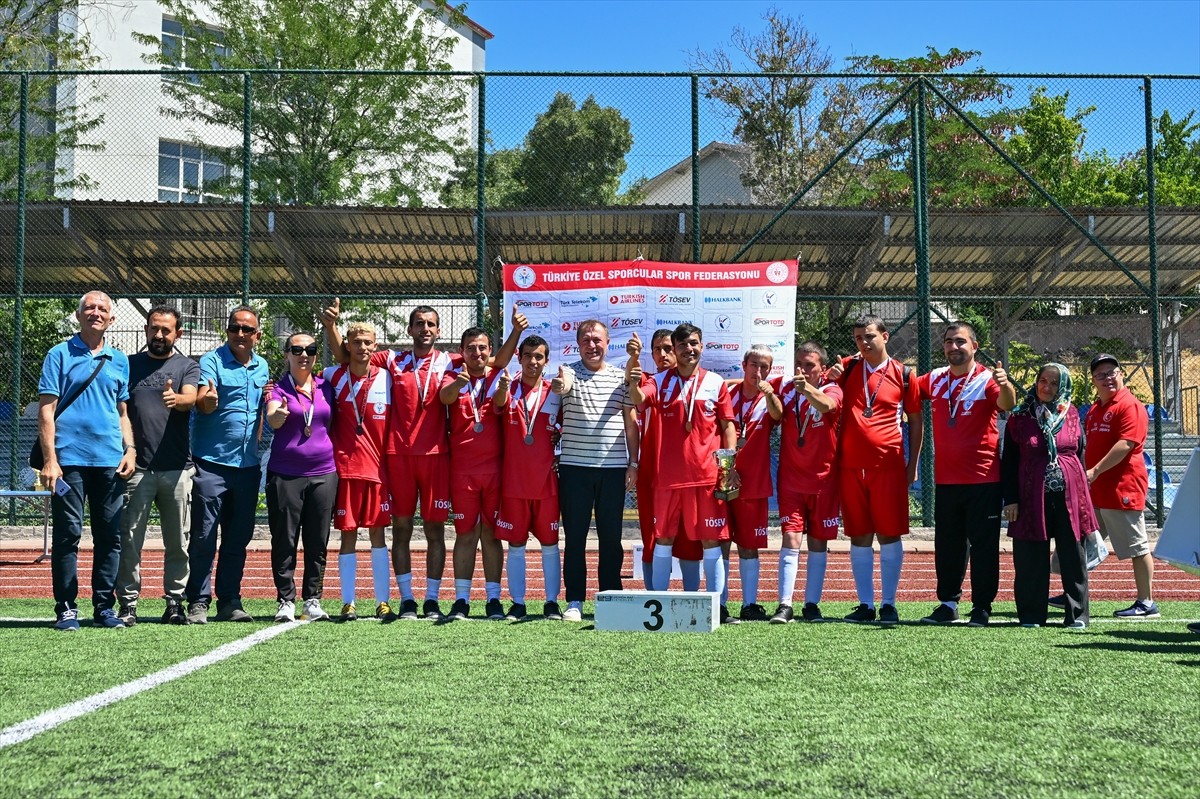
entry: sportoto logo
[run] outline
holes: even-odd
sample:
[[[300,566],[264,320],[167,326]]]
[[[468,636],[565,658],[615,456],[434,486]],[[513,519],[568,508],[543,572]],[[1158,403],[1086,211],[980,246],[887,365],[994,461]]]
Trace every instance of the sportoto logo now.
[[[549,301],[547,300],[538,301],[526,300],[518,300],[516,304],[518,308],[526,308],[549,309]]]
[[[529,266],[525,265],[521,265],[516,268],[513,273],[513,279],[515,284],[522,289],[527,289],[533,286],[536,281],[536,271]]]
[[[704,349],[707,351],[728,351],[736,352],[740,350],[740,345],[736,342],[722,342],[710,341],[704,343]]]
[[[788,268],[783,262],[773,262],[766,268],[766,276],[772,283],[780,284],[786,281],[788,277]]]
[[[781,328],[785,327],[785,320],[780,318],[766,317],[755,317],[753,321],[753,326],[758,327]]]

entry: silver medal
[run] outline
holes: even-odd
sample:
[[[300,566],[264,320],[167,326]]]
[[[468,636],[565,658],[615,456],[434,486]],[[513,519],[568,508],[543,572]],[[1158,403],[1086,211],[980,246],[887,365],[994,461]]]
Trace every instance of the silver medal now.
[[[530,433],[525,435],[523,440],[526,445],[532,445],[534,441],[534,436]]]
[[[476,433],[481,433],[484,429],[484,424],[481,422],[476,422],[473,427],[473,431]]]

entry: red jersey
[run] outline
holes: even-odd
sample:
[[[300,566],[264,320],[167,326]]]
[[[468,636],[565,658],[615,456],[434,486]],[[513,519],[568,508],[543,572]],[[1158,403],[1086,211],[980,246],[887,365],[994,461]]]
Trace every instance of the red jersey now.
[[[331,434],[336,469],[340,478],[382,482],[382,465],[387,440],[391,382],[385,370],[378,367],[369,366],[367,375],[356,377],[351,373],[348,365],[325,368],[322,378],[331,384],[334,401],[333,421]]]
[[[472,378],[461,388],[455,403],[449,406],[449,436],[451,444],[451,466],[454,474],[496,474],[500,472],[502,449],[502,424],[491,403],[496,389],[496,383],[503,370],[488,367],[482,377]],[[442,387],[453,385],[457,372],[443,376]]]
[[[386,450],[386,454],[435,454],[447,451],[447,416],[445,408],[437,397],[444,373],[457,371],[462,363],[462,355],[439,352],[435,348],[427,357],[416,359],[411,351],[387,351],[372,353],[371,365],[386,367],[392,383],[392,413],[390,421],[390,434]]]
[[[779,482],[780,492],[811,494],[824,493],[833,489],[832,475],[837,455],[837,430],[843,402],[843,390],[835,383],[828,383],[820,387],[820,391],[834,400],[837,407],[823,415],[817,412],[802,393],[797,392],[792,379],[780,377],[772,381],[784,408],[781,428]],[[804,445],[798,443],[802,436]]]
[[[510,385],[508,403],[502,408],[492,407],[501,420],[503,443],[503,468],[501,484],[502,496],[523,499],[538,499],[557,496],[557,477],[554,471],[555,443],[560,427],[561,406],[560,397],[552,392],[549,380],[541,379],[540,385],[531,388],[518,381]]]
[[[671,489],[698,486],[716,486],[718,467],[712,453],[723,446],[718,420],[733,421],[733,413],[728,392],[723,380],[717,375],[698,367],[689,380],[682,380],[674,367],[656,375],[642,390],[658,419],[659,441],[651,456],[654,461],[656,489]],[[692,430],[686,430],[690,418]]]
[[[918,378],[917,383],[921,398],[931,400],[933,425],[935,484],[943,485],[994,483],[1000,481],[998,414],[997,401],[1001,392],[989,369],[977,363],[969,375],[954,376],[948,367],[942,367]]]
[[[840,466],[852,469],[906,468],[901,427],[902,418],[905,412],[920,425],[920,399],[915,379],[910,377],[905,391],[903,375],[905,367],[897,359],[889,358],[874,370],[861,358],[847,358],[842,361],[844,372],[838,382],[843,391],[843,403]]]
[[[1088,470],[1100,462],[1117,442],[1127,439],[1136,443],[1121,462],[1098,475],[1090,487],[1093,506],[1104,509],[1144,510],[1148,487],[1148,476],[1143,453],[1148,431],[1148,415],[1140,401],[1126,387],[1118,391],[1108,403],[1096,402],[1088,411],[1085,423],[1086,444],[1085,465]]]
[[[736,460],[736,469],[741,479],[740,499],[762,499],[773,495],[771,478],[770,445],[771,432],[776,423],[767,410],[765,393],[759,392],[754,399],[748,399],[743,393],[743,387],[740,383],[730,396],[731,404],[740,447]]]

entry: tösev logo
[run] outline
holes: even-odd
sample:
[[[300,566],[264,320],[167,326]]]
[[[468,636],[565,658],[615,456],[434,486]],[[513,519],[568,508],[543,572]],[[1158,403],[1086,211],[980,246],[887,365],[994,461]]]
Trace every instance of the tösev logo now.
[[[635,328],[640,327],[644,324],[644,319],[640,318],[616,317],[612,317],[609,328],[614,330],[619,329]]]
[[[662,292],[657,295],[657,306],[680,307],[691,307],[693,304],[693,297],[689,294],[684,294],[677,292]]]
[[[572,355],[579,355],[579,349],[578,344],[569,343],[562,346],[561,354],[565,356]]]

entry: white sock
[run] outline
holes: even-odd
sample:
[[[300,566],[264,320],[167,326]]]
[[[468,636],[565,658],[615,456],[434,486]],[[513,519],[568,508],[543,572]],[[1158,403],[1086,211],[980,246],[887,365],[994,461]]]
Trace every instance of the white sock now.
[[[700,560],[679,560],[682,580],[683,590],[688,591],[700,591]]]
[[[441,579],[427,578],[426,585],[426,599],[436,601],[439,597]]]
[[[510,597],[515,604],[525,604],[526,582],[526,548],[513,546],[510,545],[507,552],[506,567]]]
[[[721,604],[724,605],[728,603],[729,593],[729,588],[730,558],[722,555],[723,587],[720,599]]]
[[[390,601],[389,600],[391,573],[391,567],[386,546],[371,549],[371,564],[376,604]]]
[[[851,545],[850,550],[851,567],[859,602],[871,608],[875,607],[873,578],[874,562],[874,549],[870,546],[863,547]]]
[[[739,559],[739,573],[741,578],[743,590],[743,606],[757,604],[757,598],[760,570],[760,558],[750,559]]]
[[[705,591],[723,594],[725,586],[725,571],[722,563],[723,559],[720,547],[712,547],[704,550],[703,566],[705,575]]]
[[[945,601],[947,602],[940,603],[945,605],[954,610],[957,610],[958,605],[958,601]]]
[[[454,579],[455,600],[464,600],[469,601],[470,597],[471,583],[471,579],[456,579]]]
[[[485,594],[487,600],[500,600],[502,589],[501,583],[497,582],[485,582]]]
[[[643,572],[643,581],[645,590],[650,591],[655,590],[653,577],[654,571],[653,567],[654,563],[653,552],[649,561],[644,560],[642,564]]]
[[[396,575],[396,580],[401,600],[408,601],[413,599],[412,586],[412,575],[410,571],[409,573]]]
[[[903,558],[903,549],[902,542],[897,542],[881,545],[880,550],[881,594],[882,603],[895,606]]]
[[[653,557],[654,565],[653,571],[654,575],[654,586],[652,590],[665,591],[670,590],[670,580],[672,568],[672,544],[656,543]]]
[[[823,593],[827,562],[827,551],[814,552],[809,551],[806,570],[805,603],[819,604]]]
[[[552,546],[543,546],[541,555],[547,601],[557,602],[561,579],[561,566],[560,551],[557,544]]]
[[[799,548],[781,548],[779,555],[779,604],[792,606],[797,579],[799,559]]]
[[[355,585],[357,573],[357,561],[356,552],[339,554],[338,558],[339,578],[343,604],[353,604],[355,600]]]

